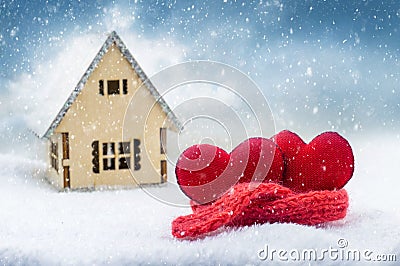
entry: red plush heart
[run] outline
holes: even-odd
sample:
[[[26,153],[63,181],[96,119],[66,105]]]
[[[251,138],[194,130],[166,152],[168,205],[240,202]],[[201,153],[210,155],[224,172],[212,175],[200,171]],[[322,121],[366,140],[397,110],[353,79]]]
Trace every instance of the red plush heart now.
[[[251,138],[240,143],[231,153],[231,165],[234,169],[233,171],[237,173],[243,173],[238,182],[272,182],[277,183],[282,181],[284,166],[283,155],[281,151],[275,143],[269,139],[258,137],[256,138]]]
[[[239,144],[229,155],[223,149],[207,144],[193,145],[184,151],[179,158],[175,170],[178,183],[182,191],[190,198],[198,203],[203,204],[211,202],[217,199],[238,182],[282,182],[282,177],[284,165],[282,153],[274,142],[268,139],[262,138],[251,138]]]
[[[354,170],[354,156],[350,144],[342,137],[338,133],[332,132],[325,132],[316,137],[307,145],[298,135],[286,130],[279,133],[272,138],[281,149],[285,158],[286,167],[283,181],[283,185],[297,192],[308,192],[314,190],[333,190],[342,188],[351,178]]]
[[[175,170],[177,181],[182,191],[190,198],[201,204],[207,203],[213,201],[225,192],[227,188],[221,180],[225,175],[221,177],[221,176],[226,170],[230,159],[230,155],[220,148],[209,144],[198,144],[187,148],[180,156],[177,162]]]

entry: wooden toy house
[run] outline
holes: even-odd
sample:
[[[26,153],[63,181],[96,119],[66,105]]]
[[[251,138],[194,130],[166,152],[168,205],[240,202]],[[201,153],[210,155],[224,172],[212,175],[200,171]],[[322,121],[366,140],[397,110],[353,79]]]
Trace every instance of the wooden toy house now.
[[[167,129],[175,131],[180,128],[180,123],[126,47],[116,32],[112,32],[107,39],[83,76],[46,132],[44,137],[48,142],[48,154],[49,166],[47,176],[50,182],[58,188],[82,189],[114,186],[121,187],[137,186],[139,184],[155,184],[165,182],[167,178],[166,145]]]

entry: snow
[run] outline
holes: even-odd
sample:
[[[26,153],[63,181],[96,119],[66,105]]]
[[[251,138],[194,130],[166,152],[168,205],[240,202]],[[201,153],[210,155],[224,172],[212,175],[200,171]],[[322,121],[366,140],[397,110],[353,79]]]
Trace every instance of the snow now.
[[[400,194],[397,190],[400,184],[399,177],[400,140],[398,136],[387,134],[380,137],[358,136],[349,140],[353,147],[356,160],[355,174],[347,186],[351,202],[347,217],[343,220],[319,227],[311,227],[292,224],[266,224],[237,229],[224,230],[219,234],[195,241],[183,241],[174,239],[171,235],[171,222],[175,217],[191,213],[188,208],[176,207],[162,203],[149,196],[142,189],[124,190],[113,190],[86,192],[58,192],[42,180],[46,166],[42,161],[14,152],[0,154],[0,264],[52,265],[57,264],[110,264],[114,265],[127,264],[194,264],[211,265],[220,264],[247,265],[271,263],[270,259],[263,261],[258,258],[259,251],[267,245],[269,249],[297,250],[338,248],[338,241],[346,241],[349,249],[369,250],[376,254],[395,254],[400,261]],[[322,263],[326,265],[354,264],[353,261],[334,261],[327,257]],[[151,187],[149,191],[163,189],[173,191],[171,183],[165,187]],[[275,255],[273,264],[287,264]],[[305,260],[301,264],[317,263]],[[366,264],[362,260],[359,265]],[[385,265],[391,265],[388,261]]]

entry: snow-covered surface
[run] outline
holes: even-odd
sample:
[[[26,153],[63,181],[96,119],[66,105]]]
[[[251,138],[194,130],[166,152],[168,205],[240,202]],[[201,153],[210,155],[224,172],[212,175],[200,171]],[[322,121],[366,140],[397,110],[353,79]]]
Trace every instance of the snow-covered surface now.
[[[41,180],[45,166],[43,162],[12,153],[0,155],[0,264],[50,265],[59,264],[157,264],[191,264],[214,265],[218,263],[236,265],[272,263],[269,259],[263,261],[258,258],[258,251],[267,245],[271,249],[293,250],[338,248],[337,240],[344,239],[348,242],[348,248],[362,251],[369,250],[375,254],[396,254],[398,264],[400,260],[400,194],[398,190],[400,183],[399,175],[400,141],[398,136],[387,135],[377,138],[354,138],[350,140],[354,150],[356,161],[355,174],[347,186],[351,201],[348,215],[345,219],[318,228],[289,224],[266,224],[228,231],[196,241],[181,241],[173,239],[170,232],[172,220],[177,216],[190,213],[189,209],[166,205],[150,197],[140,189],[85,192],[58,192]],[[330,260],[327,255],[323,264],[354,264],[353,261]],[[285,263],[275,257],[273,264]],[[396,262],[387,262],[383,265],[396,265]],[[159,188],[150,188],[169,190],[171,186]],[[299,263],[307,265],[311,262],[306,260]],[[366,261],[361,260],[360,265],[365,265]]]

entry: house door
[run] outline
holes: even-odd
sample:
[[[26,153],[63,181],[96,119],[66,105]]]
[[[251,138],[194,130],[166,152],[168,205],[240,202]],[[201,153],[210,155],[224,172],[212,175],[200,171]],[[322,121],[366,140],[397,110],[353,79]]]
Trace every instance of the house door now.
[[[161,160],[161,182],[163,183],[167,181],[167,161],[165,160]]]
[[[67,133],[62,133],[63,153],[63,161],[62,159],[63,165],[63,178],[64,188],[70,188],[70,178],[69,159],[69,134]]]

